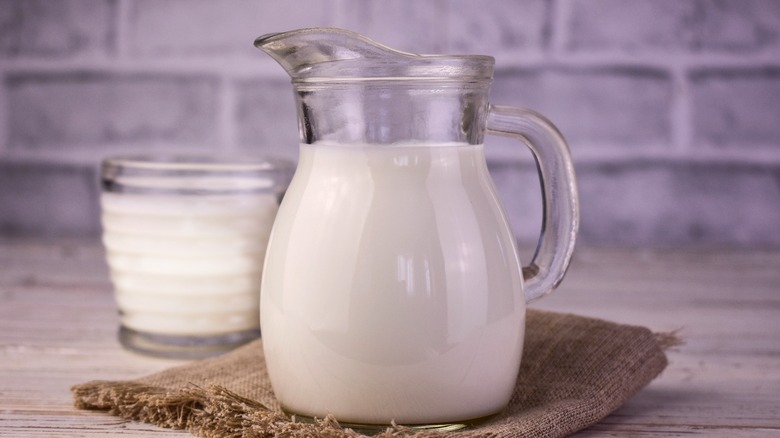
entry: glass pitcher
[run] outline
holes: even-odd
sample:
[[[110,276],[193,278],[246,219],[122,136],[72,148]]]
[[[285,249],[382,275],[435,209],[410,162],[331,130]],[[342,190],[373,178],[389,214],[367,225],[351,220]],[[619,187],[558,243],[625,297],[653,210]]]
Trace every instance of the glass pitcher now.
[[[322,418],[330,413],[343,423],[366,425],[443,425],[451,429],[502,411],[514,390],[522,352],[526,303],[551,291],[562,279],[572,256],[579,220],[575,176],[567,145],[558,130],[543,117],[527,109],[489,105],[488,96],[494,61],[490,56],[415,55],[391,49],[346,30],[313,28],[260,36],[254,43],[281,64],[292,78],[299,123],[300,155],[298,167],[277,215],[265,259],[261,297],[261,328],[268,371],[276,397],[286,411],[301,416]],[[541,241],[529,266],[521,267],[514,237],[488,172],[482,144],[485,133],[514,137],[531,150],[537,161],[543,188],[544,217]]]

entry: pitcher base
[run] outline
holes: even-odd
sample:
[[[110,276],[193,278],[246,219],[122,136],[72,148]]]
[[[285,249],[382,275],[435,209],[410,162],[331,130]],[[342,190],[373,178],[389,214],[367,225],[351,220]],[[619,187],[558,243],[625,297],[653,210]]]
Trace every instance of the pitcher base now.
[[[460,430],[477,425],[495,417],[498,413],[488,416],[465,421],[433,423],[429,424],[367,424],[337,421],[339,426],[346,429],[351,429],[363,435],[371,436],[386,432],[388,429],[393,430],[400,430],[407,429],[418,432],[426,431],[451,432]],[[315,424],[323,419],[302,415],[283,409],[284,413],[298,422]]]

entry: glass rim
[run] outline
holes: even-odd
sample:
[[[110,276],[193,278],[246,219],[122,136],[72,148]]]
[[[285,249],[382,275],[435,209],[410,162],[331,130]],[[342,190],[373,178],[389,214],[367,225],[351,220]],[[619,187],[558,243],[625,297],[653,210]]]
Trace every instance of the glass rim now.
[[[175,153],[117,155],[104,158],[101,165],[100,174],[101,191],[105,193],[195,195],[211,195],[253,193],[273,193],[285,190],[294,172],[294,167],[292,161],[280,158],[255,155],[201,154]]]
[[[137,170],[142,171],[153,171],[157,170],[164,171],[196,170],[209,171],[272,171],[292,169],[294,164],[291,160],[277,157],[252,155],[202,154],[174,153],[167,154],[127,154],[110,156],[103,158],[101,163],[103,168],[111,167]]]

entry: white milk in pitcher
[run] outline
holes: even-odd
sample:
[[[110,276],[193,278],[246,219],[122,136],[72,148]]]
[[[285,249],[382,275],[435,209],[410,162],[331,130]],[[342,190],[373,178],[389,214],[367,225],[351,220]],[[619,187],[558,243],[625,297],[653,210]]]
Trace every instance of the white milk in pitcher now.
[[[259,328],[258,306],[261,271],[269,232],[277,210],[277,197],[271,193],[188,196],[157,194],[103,193],[101,198],[103,237],[122,326],[141,332],[168,335],[208,336]]]
[[[295,414],[321,417],[330,413],[343,422],[415,424],[480,418],[500,411],[509,401],[519,367],[524,333],[525,307],[520,266],[513,237],[486,168],[482,145],[405,145],[356,147],[320,144],[301,146],[300,162],[274,225],[264,272],[261,317],[267,364],[275,392],[284,408]]]

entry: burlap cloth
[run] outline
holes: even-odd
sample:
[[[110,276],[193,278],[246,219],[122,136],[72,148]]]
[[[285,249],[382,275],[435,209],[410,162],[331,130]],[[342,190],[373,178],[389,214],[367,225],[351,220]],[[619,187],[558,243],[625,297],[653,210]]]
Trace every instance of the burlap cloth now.
[[[451,434],[458,437],[558,437],[568,435],[596,423],[618,407],[657,376],[667,365],[664,349],[678,342],[673,334],[654,334],[644,327],[628,326],[579,316],[528,310],[524,353],[514,394],[504,412],[484,422]],[[282,413],[274,397],[266,370],[261,341],[257,340],[223,356],[194,362],[134,380],[122,381],[94,381],[72,387],[76,406],[85,409],[107,410],[111,414],[168,428],[183,429],[202,437],[355,437],[361,434],[342,427],[330,416],[315,423],[295,421]],[[442,432],[414,431],[400,426],[387,429],[381,436],[442,436]]]

